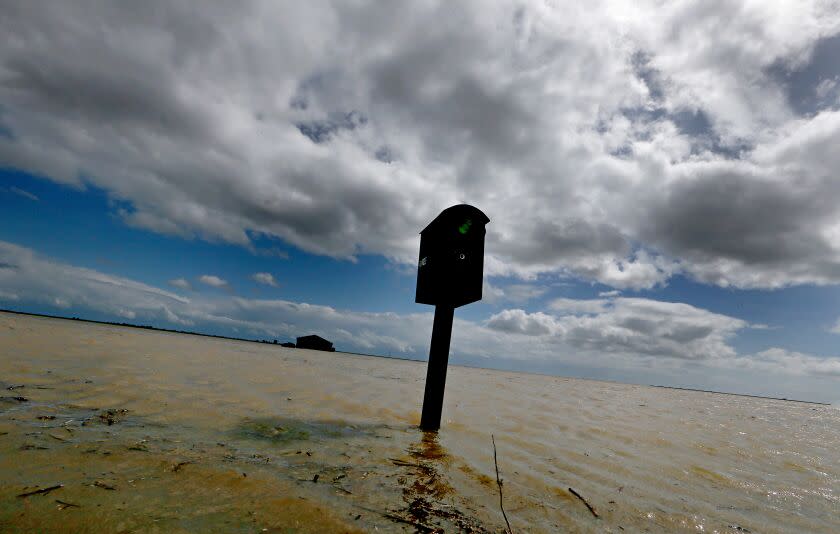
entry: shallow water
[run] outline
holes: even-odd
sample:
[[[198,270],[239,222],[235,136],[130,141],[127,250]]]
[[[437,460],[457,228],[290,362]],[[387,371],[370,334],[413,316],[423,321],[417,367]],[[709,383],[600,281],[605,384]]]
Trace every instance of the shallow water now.
[[[817,405],[450,366],[441,433],[425,435],[416,429],[423,392],[425,363],[284,348],[275,346],[0,313],[0,510],[0,531],[149,532],[285,532],[424,531],[428,528],[482,532],[503,530],[491,439],[494,434],[507,514],[514,532],[698,532],[840,532],[840,409]],[[47,495],[15,496],[61,484]],[[597,518],[569,487],[591,504]]]

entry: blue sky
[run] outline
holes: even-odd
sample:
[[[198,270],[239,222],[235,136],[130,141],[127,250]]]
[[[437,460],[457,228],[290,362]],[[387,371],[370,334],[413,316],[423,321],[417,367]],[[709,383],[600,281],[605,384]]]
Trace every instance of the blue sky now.
[[[135,13],[116,5],[17,6],[1,24],[0,99],[0,306],[11,309],[132,322],[259,339],[321,333],[342,350],[425,359],[432,308],[413,303],[419,230],[449,205],[468,201],[488,214],[484,300],[457,310],[452,362],[500,368],[835,401],[840,369],[840,188],[837,179],[840,118],[840,19],[824,2],[782,3],[772,9],[724,1],[659,6],[642,3],[632,12],[610,2],[569,10],[535,3],[412,4],[413,24],[401,10],[318,2],[292,8],[252,3],[234,11],[217,4],[197,15],[166,4]]]

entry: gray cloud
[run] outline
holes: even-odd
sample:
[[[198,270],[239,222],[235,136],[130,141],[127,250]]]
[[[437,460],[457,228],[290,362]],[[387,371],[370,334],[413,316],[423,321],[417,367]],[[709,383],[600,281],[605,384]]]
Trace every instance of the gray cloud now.
[[[741,287],[840,282],[840,237],[835,224],[840,191],[835,185],[839,133],[835,53],[840,24],[829,1],[781,2],[744,9],[739,1],[717,0],[666,5],[643,1],[631,13],[607,3],[572,11],[540,2],[477,2],[391,6],[313,1],[292,6],[258,2],[204,5],[200,11],[169,2],[118,4],[90,1],[45,6],[34,2],[11,2],[0,21],[0,163],[66,183],[92,182],[118,200],[116,212],[128,224],[162,233],[230,242],[254,249],[249,232],[272,236],[307,251],[351,260],[362,253],[382,254],[398,262],[416,262],[417,232],[444,207],[465,200],[489,213],[487,273],[532,278],[543,272],[578,277],[622,288],[651,288],[680,272],[709,283]]]
[[[565,315],[568,314],[574,315],[583,314],[596,314],[604,312],[610,304],[610,301],[606,299],[580,299],[558,298],[553,300],[549,304],[549,308]]]

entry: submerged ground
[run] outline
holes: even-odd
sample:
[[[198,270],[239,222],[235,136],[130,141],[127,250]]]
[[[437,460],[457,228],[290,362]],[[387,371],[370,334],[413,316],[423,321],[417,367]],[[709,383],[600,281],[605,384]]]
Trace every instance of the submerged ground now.
[[[514,531],[555,532],[687,531],[756,532],[837,531],[840,527],[840,410],[824,406],[454,367],[449,370],[443,430],[437,435],[417,431],[425,368],[423,363],[285,348],[260,344],[0,313],[0,532],[353,532],[504,531],[491,438],[495,436],[507,515]]]

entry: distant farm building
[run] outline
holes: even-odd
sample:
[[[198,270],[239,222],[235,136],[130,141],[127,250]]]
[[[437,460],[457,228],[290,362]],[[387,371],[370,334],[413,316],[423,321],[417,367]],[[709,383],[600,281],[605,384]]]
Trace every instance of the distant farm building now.
[[[298,337],[297,340],[296,347],[299,348],[334,352],[335,350],[332,343],[322,337],[315,335],[307,335],[309,336]]]
[[[285,342],[281,344],[282,347],[291,348],[295,348],[297,344],[289,342]]]

